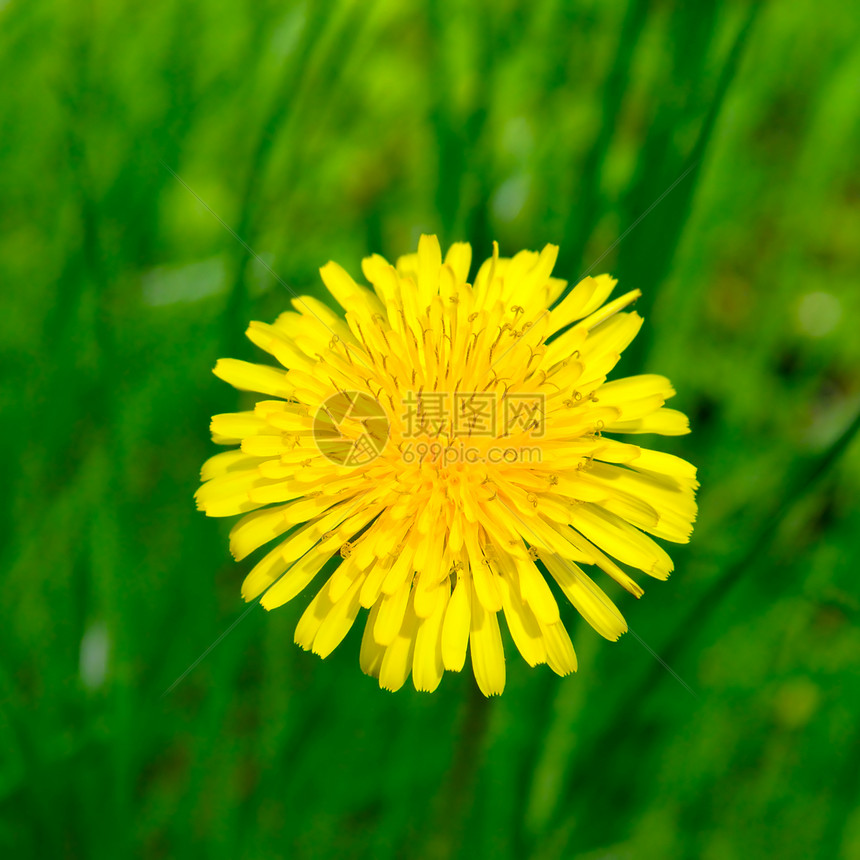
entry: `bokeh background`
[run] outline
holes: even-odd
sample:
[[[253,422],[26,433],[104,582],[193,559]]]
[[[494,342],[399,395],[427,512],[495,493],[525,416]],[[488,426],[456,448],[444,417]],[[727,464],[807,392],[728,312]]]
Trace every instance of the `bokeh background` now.
[[[860,858],[858,510],[860,447],[852,443],[860,400],[860,21],[852,4],[707,2],[291,2],[120,2],[0,1],[0,417],[3,436],[0,661],[0,854],[45,858],[658,858]],[[691,545],[673,551],[677,571],[668,583],[651,582],[641,602],[612,591],[636,633],[610,645],[568,612],[581,669],[567,680],[525,666],[508,642],[508,687],[502,698],[484,702],[468,674],[446,676],[437,694],[383,693],[358,669],[359,628],[325,663],[291,644],[306,596],[271,614],[257,607],[167,697],[161,695],[243,611],[238,590],[246,568],[228,557],[225,522],[203,518],[191,502],[201,462],[212,452],[207,418],[238,407],[239,396],[209,373],[217,356],[256,357],[242,334],[249,318],[271,320],[287,306],[290,288],[319,295],[318,266],[335,258],[357,276],[362,255],[406,253],[422,231],[472,241],[481,260],[497,238],[504,254],[558,242],[562,277],[607,270],[643,292],[644,329],[621,369],[669,374],[695,432],[659,443],[700,466],[701,516]],[[694,690],[693,696],[650,654],[649,646]]]

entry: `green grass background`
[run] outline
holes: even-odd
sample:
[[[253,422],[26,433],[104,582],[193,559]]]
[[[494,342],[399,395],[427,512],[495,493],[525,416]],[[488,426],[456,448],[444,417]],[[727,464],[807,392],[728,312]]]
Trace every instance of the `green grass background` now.
[[[296,4],[263,0],[124,3],[0,2],[0,416],[3,436],[0,661],[0,855],[29,858],[706,858],[859,858],[860,854],[858,511],[860,451],[852,442],[860,396],[860,173],[860,25],[853,4],[709,2],[348,2]],[[483,702],[468,674],[446,676],[437,694],[383,693],[358,669],[358,630],[325,663],[292,645],[292,629],[308,598],[270,614],[256,608],[168,697],[161,694],[243,610],[238,590],[246,568],[228,557],[225,522],[205,519],[191,502],[200,464],[210,453],[208,416],[238,408],[239,396],[209,373],[217,356],[255,357],[242,335],[248,319],[272,320],[290,298],[265,266],[296,290],[320,294],[318,266],[334,258],[358,276],[361,256],[409,252],[421,231],[473,242],[480,260],[498,238],[503,253],[560,243],[559,273],[571,279],[594,266],[641,290],[646,325],[621,370],[669,374],[695,432],[658,443],[700,466],[700,523],[668,583],[650,582],[641,602],[614,592],[633,629],[696,691],[692,697],[631,634],[610,645],[566,611],[580,659],[579,673],[566,679],[526,667],[508,642],[508,687],[502,699]],[[174,170],[266,263],[256,260],[165,167]]]

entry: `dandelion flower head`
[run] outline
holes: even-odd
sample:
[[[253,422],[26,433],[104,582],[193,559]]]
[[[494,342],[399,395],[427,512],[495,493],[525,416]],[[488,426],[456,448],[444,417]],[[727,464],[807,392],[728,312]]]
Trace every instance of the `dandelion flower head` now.
[[[359,665],[384,688],[396,691],[411,676],[416,690],[436,690],[445,670],[460,671],[469,655],[476,682],[485,696],[502,693],[506,677],[501,618],[519,652],[529,665],[545,664],[560,676],[577,670],[576,654],[559,612],[557,596],[563,596],[600,635],[615,641],[628,628],[618,609],[583,568],[599,569],[637,597],[643,593],[632,571],[665,580],[674,566],[658,541],[687,542],[696,516],[694,467],[678,457],[612,437],[641,434],[680,435],[689,431],[685,415],[664,405],[675,392],[666,377],[650,374],[606,380],[643,321],[630,307],[639,295],[637,289],[610,300],[616,281],[607,275],[587,277],[566,293],[566,281],[552,277],[558,247],[501,258],[497,246],[470,283],[471,246],[453,244],[443,258],[436,236],[421,236],[417,252],[400,258],[394,267],[378,254],[363,260],[364,287],[333,261],[321,268],[322,280],[344,315],[313,297],[301,296],[272,325],[252,321],[246,335],[281,366],[220,359],[214,373],[237,388],[263,395],[252,410],[213,416],[213,441],[233,448],[206,461],[196,503],[210,517],[242,516],[230,531],[230,548],[237,561],[276,541],[247,574],[241,594],[271,610],[295,598],[319,576],[323,582],[296,625],[295,641],[324,658],[342,641],[360,615],[365,619]]]

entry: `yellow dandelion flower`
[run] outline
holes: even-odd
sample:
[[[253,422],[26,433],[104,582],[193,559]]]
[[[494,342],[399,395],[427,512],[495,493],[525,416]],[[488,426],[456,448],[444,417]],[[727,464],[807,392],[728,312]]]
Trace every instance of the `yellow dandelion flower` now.
[[[298,622],[294,640],[324,658],[342,641],[363,608],[367,610],[359,665],[385,689],[397,690],[411,674],[415,689],[433,691],[446,670],[460,671],[469,652],[476,681],[484,695],[501,694],[506,680],[500,613],[520,654],[531,666],[544,663],[561,676],[576,670],[577,662],[550,580],[599,634],[614,641],[628,628],[618,609],[582,569],[593,564],[638,597],[643,591],[624,569],[633,567],[661,580],[669,576],[673,562],[653,537],[680,543],[688,541],[696,513],[694,467],[678,457],[608,438],[606,433],[681,435],[689,431],[686,416],[663,405],[675,393],[667,378],[650,374],[605,381],[642,324],[641,316],[626,310],[640,294],[636,289],[608,302],[616,281],[606,275],[584,278],[559,302],[567,282],[552,277],[557,247],[500,258],[497,246],[469,284],[471,247],[455,243],[443,259],[437,238],[422,235],[417,252],[400,258],[394,267],[377,254],[362,261],[363,274],[373,289],[359,285],[333,261],[320,269],[323,283],[345,312],[344,318],[313,297],[297,297],[273,325],[252,321],[247,336],[283,366],[279,368],[230,359],[219,360],[213,372],[237,388],[268,395],[250,411],[213,416],[211,427],[215,443],[238,447],[206,461],[196,503],[209,516],[243,515],[230,532],[231,551],[240,560],[271,541],[279,541],[248,573],[241,594],[271,610],[298,596],[324,568],[329,576]]]

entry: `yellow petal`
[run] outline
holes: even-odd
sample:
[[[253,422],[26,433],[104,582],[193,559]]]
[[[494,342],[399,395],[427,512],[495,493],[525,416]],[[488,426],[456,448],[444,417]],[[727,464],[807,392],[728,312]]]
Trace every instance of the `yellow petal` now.
[[[346,311],[361,298],[360,288],[348,273],[337,263],[331,261],[319,269],[323,282],[330,293]]]
[[[571,542],[588,558],[588,563],[594,564],[607,574],[626,590],[637,598],[641,597],[645,591],[613,561],[583,536],[573,529],[569,529]]]
[[[679,457],[663,452],[640,448],[638,457],[630,462],[631,467],[638,470],[665,475],[691,488],[698,488],[699,484],[696,479],[697,472],[696,467]]]
[[[632,303],[642,295],[640,289],[635,289],[604,305],[576,324],[589,330],[593,329]]]
[[[276,608],[291,600],[301,592],[313,579],[335,551],[333,547],[330,551],[310,551],[300,559],[267,590],[261,600],[262,606],[268,610]]]
[[[246,513],[260,507],[260,503],[254,502],[251,498],[251,490],[273,483],[268,479],[262,476],[255,470],[231,473],[214,478],[201,485],[194,495],[199,509],[205,512],[207,516],[219,517],[230,516],[240,513]]]
[[[372,677],[378,678],[386,648],[376,643],[373,632],[379,605],[377,604],[371,610],[365,623],[360,650],[360,666],[363,672]]]
[[[454,243],[449,247],[445,257],[445,264],[450,266],[459,282],[462,283],[468,282],[469,272],[471,264],[472,253],[471,244],[464,242]]]
[[[309,326],[314,327],[314,333],[322,337],[324,343],[328,343],[332,332],[343,338],[347,330],[342,317],[316,297],[306,295],[291,298],[291,305],[304,317],[303,327],[306,332]],[[359,291],[364,289],[352,282],[353,287]]]
[[[239,561],[264,544],[276,538],[288,530],[292,524],[285,515],[290,505],[282,505],[277,507],[259,510],[247,515],[238,521],[232,528],[230,532],[230,549],[235,559]]]
[[[312,366],[312,362],[295,344],[282,329],[262,322],[252,321],[246,331],[246,335],[251,342],[271,355],[285,368],[293,368],[300,367],[308,369]]]
[[[601,367],[600,373],[604,374],[609,372],[620,355],[633,340],[638,333],[644,321],[642,317],[634,312],[616,314],[595,328],[591,329],[581,351],[582,358],[591,363],[593,372],[593,366],[597,357],[603,355],[609,356],[610,361],[605,367]]]
[[[367,280],[373,287],[380,300],[387,306],[395,302],[399,294],[399,283],[396,270],[385,258],[378,254],[362,259],[362,270]]]
[[[533,666],[546,662],[546,651],[543,642],[543,635],[539,625],[531,609],[523,603],[519,596],[517,588],[503,576],[499,583],[502,598],[504,613],[511,636],[520,653],[529,665]]]
[[[559,612],[557,603],[543,576],[530,558],[514,558],[519,579],[520,591],[523,600],[532,610],[539,621],[544,625],[553,624],[559,621]]]
[[[591,313],[601,306],[612,291],[617,281],[606,275],[600,275],[595,277],[587,277],[578,283],[568,294],[557,307],[551,311],[552,330],[556,331]]]
[[[278,457],[291,451],[294,446],[291,438],[284,434],[275,435],[261,435],[249,436],[243,439],[241,445],[242,450],[245,454],[262,458],[271,458]]]
[[[568,634],[561,621],[551,625],[542,626],[547,652],[547,662],[551,669],[560,676],[565,676],[577,670],[577,658],[571,641]]]
[[[253,391],[285,398],[292,396],[293,388],[288,382],[286,371],[235,359],[219,359],[216,364],[213,373],[236,388],[242,390]]]
[[[306,498],[307,489],[292,480],[268,482],[260,486],[252,487],[248,493],[250,499],[260,505],[287,502],[293,502],[288,509],[291,513],[291,521],[297,523],[305,521],[332,504],[334,500],[329,497],[315,497],[310,499]]]
[[[502,608],[501,599],[496,582],[496,578],[478,543],[477,531],[473,528],[466,531],[465,538],[472,578],[477,598],[489,612],[498,612]]]
[[[329,584],[327,583],[317,594],[310,603],[300,618],[295,631],[294,640],[303,650],[310,651],[313,646],[314,640],[323,622],[332,610],[334,606],[329,593]]]
[[[386,596],[382,599],[374,628],[374,635],[378,644],[388,646],[394,641],[403,623],[407,607],[410,602],[411,584],[406,582],[394,593]]]
[[[355,583],[360,590],[364,580],[364,572],[357,563],[353,554],[341,562],[330,578],[328,585],[329,596],[334,603],[338,603]]]
[[[417,630],[418,620],[415,616],[409,603],[402,627],[394,641],[387,648],[380,667],[379,680],[380,687],[392,691],[396,691],[402,687],[412,668],[414,643]]]
[[[634,524],[659,537],[677,542],[684,542],[688,540],[697,511],[693,490],[686,477],[681,477],[682,483],[673,477],[650,472],[640,471],[604,463],[594,463],[588,473],[588,478],[597,485],[606,486],[608,494],[613,494],[622,499],[641,499],[658,515],[658,523],[650,524],[636,521],[616,508],[609,508]]]
[[[496,613],[486,611],[473,590],[471,630],[469,642],[472,665],[477,683],[482,693],[486,696],[500,695],[504,689],[506,676],[504,652]]]
[[[634,434],[651,433],[668,436],[683,435],[690,433],[689,422],[687,416],[677,410],[666,408],[660,408],[648,415],[634,420],[609,422],[605,429],[609,432],[627,433]]]
[[[283,558],[282,543],[272,550],[254,566],[245,578],[241,591],[243,599],[248,602],[258,597],[268,587],[273,583],[287,570],[289,563]]]
[[[313,641],[313,652],[325,659],[341,642],[351,628],[357,616],[360,606],[358,597],[360,584],[360,580],[356,580],[345,594],[334,605],[324,619]]]
[[[627,629],[627,625],[618,609],[599,587],[574,563],[565,561],[556,556],[545,556],[542,560],[567,597],[581,615],[599,634],[612,641],[616,641]]]
[[[438,238],[434,235],[421,235],[419,239],[417,260],[418,266],[418,279],[417,283],[420,302],[422,306],[426,305],[438,291],[440,269],[442,264],[441,250]]]
[[[441,635],[442,625],[448,601],[448,585],[439,588],[444,598],[439,600],[433,614],[421,621],[416,638],[413,659],[412,676],[415,689],[419,691],[432,692],[438,687],[445,669],[442,656]]]
[[[461,671],[464,665],[470,632],[471,618],[471,586],[466,576],[461,571],[458,575],[455,588],[446,610],[442,630],[442,651],[444,667],[450,671]]]
[[[416,616],[423,620],[434,614],[439,604],[445,602],[445,595],[449,589],[447,578],[440,583],[437,576],[434,582],[429,571],[425,571],[417,580],[414,590],[413,600]]]
[[[368,569],[360,591],[360,603],[365,609],[379,604],[377,603],[380,597],[383,582],[390,566],[390,561],[380,559],[373,563]]]
[[[418,258],[417,253],[408,253],[397,258],[396,265],[396,271],[401,276],[411,278],[413,282],[417,284],[418,262]]]
[[[555,302],[568,285],[568,281],[560,278],[550,277],[547,283],[547,293],[543,305],[546,309]]]
[[[240,450],[233,450],[216,454],[205,461],[201,470],[201,481],[206,481],[229,474],[252,470],[256,469],[264,460],[260,458],[251,457]]]
[[[647,536],[616,516],[590,503],[583,503],[572,510],[571,525],[580,532],[589,540],[623,563],[636,567],[657,578],[666,579],[673,568],[672,561],[663,549]]]
[[[211,420],[210,427],[214,443],[219,444],[239,444],[245,437],[272,432],[269,425],[252,411],[229,413],[214,415]]]
[[[413,562],[416,546],[415,542],[411,537],[388,571],[386,577],[383,582],[382,589],[385,594],[390,595],[395,593],[402,588],[404,583],[411,578],[413,570]]]
[[[502,260],[500,260],[498,243],[493,241],[493,255],[481,264],[475,277],[473,293],[476,307],[480,308],[487,302],[494,291],[494,285],[497,281],[497,274],[502,268]]]
[[[646,399],[654,395],[659,395],[664,399],[668,399],[674,395],[675,391],[667,377],[655,374],[642,374],[622,378],[605,383],[600,389],[599,395],[601,403],[622,403],[628,400]]]

